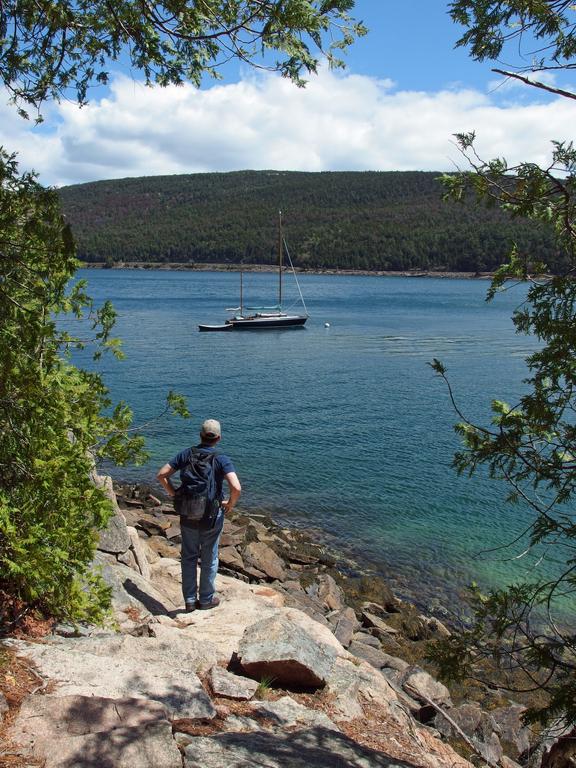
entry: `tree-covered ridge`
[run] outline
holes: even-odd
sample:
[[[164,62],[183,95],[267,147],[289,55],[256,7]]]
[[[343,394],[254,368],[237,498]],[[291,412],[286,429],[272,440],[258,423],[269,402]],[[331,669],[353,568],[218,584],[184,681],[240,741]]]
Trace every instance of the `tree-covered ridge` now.
[[[277,210],[283,210],[287,238],[294,264],[306,268],[341,268],[379,270],[433,269],[476,272],[495,269],[506,259],[513,241],[521,252],[556,269],[560,266],[552,234],[542,225],[510,218],[503,211],[442,201],[443,188],[435,172],[327,172],[241,171],[113,180],[70,186],[60,190],[63,207],[77,239],[80,258],[89,262],[126,262],[271,263],[275,260]]]

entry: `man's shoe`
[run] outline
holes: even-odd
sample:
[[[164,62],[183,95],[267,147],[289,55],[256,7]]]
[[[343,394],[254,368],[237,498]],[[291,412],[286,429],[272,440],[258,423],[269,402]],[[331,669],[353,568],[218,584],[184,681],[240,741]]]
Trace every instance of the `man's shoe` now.
[[[185,604],[185,611],[188,613],[194,611],[196,608],[196,601],[192,601],[188,602],[188,600]]]
[[[196,607],[200,610],[208,610],[217,607],[220,603],[220,599],[217,597],[213,597],[211,601],[207,603],[203,603],[197,602]]]

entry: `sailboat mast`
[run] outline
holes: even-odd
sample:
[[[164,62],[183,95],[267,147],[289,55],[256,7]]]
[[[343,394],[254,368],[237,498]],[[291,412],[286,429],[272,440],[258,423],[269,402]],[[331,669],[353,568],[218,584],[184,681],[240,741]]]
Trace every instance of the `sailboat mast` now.
[[[281,309],[282,303],[282,258],[283,246],[282,223],[282,213],[283,212],[279,211],[278,232],[278,256],[279,278],[279,294],[278,301],[279,309]]]
[[[240,315],[243,316],[243,271],[241,268],[240,273]]]

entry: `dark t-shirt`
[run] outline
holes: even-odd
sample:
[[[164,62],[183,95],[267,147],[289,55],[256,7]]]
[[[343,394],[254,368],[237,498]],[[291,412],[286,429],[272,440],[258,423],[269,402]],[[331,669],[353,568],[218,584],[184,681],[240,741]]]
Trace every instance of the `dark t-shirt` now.
[[[234,466],[229,457],[224,454],[218,454],[214,460],[214,476],[216,487],[216,498],[221,501],[224,498],[223,493],[223,483],[226,473],[235,472]],[[187,465],[190,459],[191,448],[187,448],[176,455],[172,460],[168,462],[171,467],[176,470],[180,470],[180,478],[182,481],[182,471]],[[217,453],[216,447],[202,444],[195,447],[207,452]]]

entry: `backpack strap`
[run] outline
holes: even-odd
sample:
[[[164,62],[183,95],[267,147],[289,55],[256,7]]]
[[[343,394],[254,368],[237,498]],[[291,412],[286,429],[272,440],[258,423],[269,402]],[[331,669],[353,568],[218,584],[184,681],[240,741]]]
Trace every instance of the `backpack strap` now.
[[[216,457],[222,454],[194,446],[189,449],[190,451],[189,456],[183,469],[186,469],[193,462],[195,457],[202,457],[203,454],[205,458],[209,459],[211,464],[213,464],[213,462]]]

